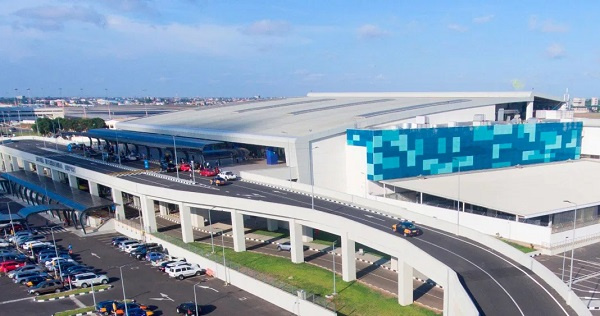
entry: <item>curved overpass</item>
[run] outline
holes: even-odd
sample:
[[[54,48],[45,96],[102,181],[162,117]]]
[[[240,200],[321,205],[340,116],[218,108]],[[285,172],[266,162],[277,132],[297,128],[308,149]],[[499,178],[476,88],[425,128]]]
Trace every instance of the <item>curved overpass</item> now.
[[[568,306],[561,296],[566,297],[565,293],[559,294],[543,280],[522,264],[535,269],[524,256],[517,258],[520,264],[487,246],[453,234],[447,224],[439,223],[444,230],[424,226],[425,233],[421,237],[406,240],[391,233],[390,228],[395,219],[386,214],[368,212],[362,209],[322,199],[315,199],[315,211],[311,210],[311,196],[246,182],[238,182],[230,186],[219,189],[186,185],[146,175],[135,175],[119,178],[105,174],[109,168],[95,165],[89,161],[66,155],[53,154],[50,159],[77,167],[77,176],[126,192],[157,199],[202,206],[215,206],[269,218],[280,218],[286,220],[294,220],[305,226],[323,229],[405,260],[407,264],[417,268],[437,282],[458,299],[461,291],[452,285],[451,278],[444,274],[444,264],[455,271],[481,313],[489,315],[576,315],[575,311]],[[2,151],[35,163],[35,156],[49,156],[47,151],[36,147],[35,142],[21,142],[18,149],[12,144]],[[447,305],[453,301],[445,294],[445,308],[450,312],[463,313]],[[475,239],[487,240],[472,232],[466,232]],[[562,289],[560,285],[552,284],[554,288]],[[392,215],[394,210],[388,210]],[[246,197],[254,196],[251,200]]]

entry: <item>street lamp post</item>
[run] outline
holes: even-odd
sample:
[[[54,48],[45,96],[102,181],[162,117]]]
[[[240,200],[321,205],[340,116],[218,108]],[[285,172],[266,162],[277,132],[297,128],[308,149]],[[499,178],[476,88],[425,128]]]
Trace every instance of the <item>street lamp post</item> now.
[[[565,252],[567,251],[564,251],[563,254],[562,270],[561,277],[561,281],[565,282],[564,281],[564,277],[565,265],[566,257]],[[565,237],[565,240],[569,238],[567,237],[569,236]]]
[[[127,265],[119,266],[121,281],[122,285],[123,297],[125,309],[125,315],[128,315],[128,311],[127,307],[126,296],[125,292],[124,281],[123,277],[122,268],[130,264],[125,264]]]
[[[460,160],[457,158],[453,158],[453,162],[455,159],[457,162],[458,169],[457,176],[458,181],[457,196],[457,230],[456,234],[459,235],[460,223],[460,203],[461,205],[460,198],[460,186],[461,188],[460,182],[460,178],[461,172],[460,167]]]
[[[222,247],[223,261],[224,271],[225,285],[228,285],[227,277],[226,264],[225,252],[224,243],[224,233],[222,229],[221,231],[222,243]]]
[[[213,233],[213,229],[211,217],[211,210],[215,208],[214,207],[208,210],[209,223],[210,229],[211,244],[212,248],[212,252],[214,255],[215,251],[214,244]]]
[[[574,211],[573,224],[572,240],[571,255],[571,262],[569,276],[569,285],[568,283],[569,290],[572,290],[573,272],[574,258],[575,236],[576,222],[577,216],[578,204],[568,200],[564,200],[563,202],[574,205],[575,207]],[[569,299],[571,296],[571,294],[569,294]]]
[[[175,135],[172,135],[174,148],[174,152],[175,164],[177,177],[179,180],[179,168],[178,163],[176,143],[175,139]]]
[[[60,228],[60,226],[53,226],[55,227],[51,227],[51,233],[55,250],[55,254],[56,258],[58,258],[58,252],[54,234],[54,229],[56,228]],[[59,259],[57,259],[58,264],[58,277],[61,282],[62,282],[62,277],[61,260]],[[72,286],[70,280],[69,283],[70,289],[72,289]]]
[[[196,183],[195,178],[194,165],[194,161],[192,161],[194,160],[190,161],[191,170],[192,174],[192,177],[194,184]]]
[[[336,257],[335,250],[335,245],[336,241],[334,241],[332,247],[333,268],[333,291],[332,295],[337,295],[336,288],[336,277],[335,258]]]
[[[8,210],[9,214],[9,217],[12,229],[12,235],[16,234],[15,233],[15,231],[14,224],[12,218],[12,213],[10,207],[10,200],[9,202],[5,202],[7,205]],[[10,182],[9,185],[10,187]],[[12,189],[11,190],[12,192]]]
[[[314,209],[314,183],[313,164],[312,151],[313,149],[312,144],[309,143],[309,161],[311,189],[311,209],[315,210]],[[318,146],[316,147],[313,148],[315,149],[319,148]]]
[[[198,305],[196,293],[196,286],[197,286],[202,282],[197,282],[199,283],[195,283],[193,286],[194,295],[195,311],[196,316],[199,316]]]

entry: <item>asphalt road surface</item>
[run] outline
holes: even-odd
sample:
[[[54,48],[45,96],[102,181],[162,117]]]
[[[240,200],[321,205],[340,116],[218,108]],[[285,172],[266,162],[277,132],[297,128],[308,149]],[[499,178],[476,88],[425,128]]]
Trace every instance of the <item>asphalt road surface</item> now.
[[[429,227],[423,227],[424,235],[407,240],[427,252],[456,271],[482,314],[489,315],[575,315],[575,313],[554,290],[540,278],[527,269],[482,244]],[[147,175],[138,174],[122,177],[133,182],[186,191],[224,195],[291,205],[310,207],[312,197],[241,181],[216,189],[205,186],[191,186]],[[394,220],[380,215],[369,213],[359,209],[320,199],[315,199],[314,209],[349,218],[358,222],[391,234],[390,228]],[[61,155],[44,150],[41,141],[20,141],[4,145],[83,168],[106,173],[107,166],[92,165],[89,161],[68,155]],[[64,146],[59,148],[66,150]]]

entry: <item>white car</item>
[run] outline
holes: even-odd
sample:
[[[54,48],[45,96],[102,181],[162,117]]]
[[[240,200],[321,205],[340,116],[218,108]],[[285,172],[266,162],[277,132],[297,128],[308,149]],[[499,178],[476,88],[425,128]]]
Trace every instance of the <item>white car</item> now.
[[[62,264],[69,262],[75,263],[75,260],[68,258],[68,259],[57,257],[55,257],[45,262],[45,267],[50,271],[54,271],[55,269],[55,267],[57,267],[59,263]]]
[[[135,243],[131,243],[126,245],[123,249],[126,253],[130,253],[139,246],[143,244],[136,242]]]
[[[11,246],[10,242],[9,241],[4,239],[0,239],[0,248],[3,248]]]
[[[222,171],[217,175],[220,177],[225,179],[229,181],[231,180],[235,180],[237,179],[237,175],[230,171]]]
[[[184,261],[180,261],[178,262],[171,263],[165,266],[165,272],[168,273],[173,269],[182,266],[189,266],[193,265]]]
[[[176,278],[180,280],[182,280],[187,277],[196,276],[197,276],[201,275],[205,273],[205,270],[200,268],[201,267],[197,264],[189,265],[190,264],[186,265],[180,265],[170,268],[167,272],[169,276],[169,277]]]
[[[151,262],[152,266],[153,266],[157,267],[162,265],[163,263],[171,261],[184,262],[187,260],[184,258],[176,257],[168,255],[164,258],[164,259],[156,261]]]
[[[78,274],[71,278],[71,283],[72,285],[77,287],[86,288],[91,285],[94,284],[94,285],[99,284],[107,284],[109,280],[107,276],[105,275],[98,275],[94,273],[84,273],[82,274]]]
[[[26,250],[31,249],[31,247],[37,246],[40,245],[49,246],[47,247],[53,246],[53,244],[48,242],[43,242],[39,241],[35,240],[37,241],[29,241],[23,244],[22,247],[22,248]]]
[[[119,244],[119,249],[122,251],[124,251],[127,246],[133,244],[138,244],[139,246],[139,242],[135,240],[126,240],[128,241],[124,241]]]

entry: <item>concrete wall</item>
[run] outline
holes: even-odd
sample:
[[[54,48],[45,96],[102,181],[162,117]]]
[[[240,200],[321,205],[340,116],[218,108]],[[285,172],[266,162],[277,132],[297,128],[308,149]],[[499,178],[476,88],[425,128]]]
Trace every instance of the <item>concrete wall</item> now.
[[[214,270],[216,277],[271,303],[281,308],[297,315],[336,315],[336,313],[318,305],[298,298],[298,296],[289,293],[245,275],[235,270],[227,269],[221,264],[203,257],[190,251],[181,248],[152,235],[146,235],[147,242],[153,242],[158,243],[168,249],[170,255],[186,258],[188,262],[198,264],[203,268]],[[115,227],[118,232],[132,238],[141,239],[141,235],[139,230],[119,222],[115,222]]]
[[[367,176],[367,158],[366,147],[358,146],[350,146],[346,145],[346,158],[345,169],[346,188],[338,191],[347,193],[353,195],[366,197],[368,193]]]
[[[586,126],[584,121],[584,126],[582,132],[582,138],[581,155],[600,155],[600,127],[593,126],[595,127]]]
[[[342,192],[346,190],[346,184],[344,174],[346,171],[346,136],[345,134],[318,141],[313,143],[312,158],[313,163],[314,185]]]

